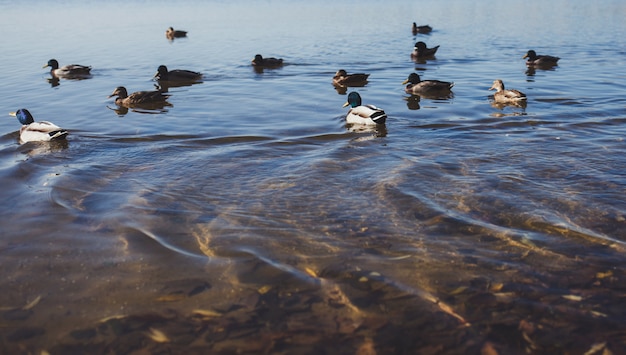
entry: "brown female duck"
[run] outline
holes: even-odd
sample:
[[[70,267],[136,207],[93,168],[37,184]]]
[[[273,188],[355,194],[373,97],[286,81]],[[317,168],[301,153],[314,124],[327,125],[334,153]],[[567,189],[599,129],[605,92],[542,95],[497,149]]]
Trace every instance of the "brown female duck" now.
[[[166,38],[171,39],[185,37],[187,36],[187,31],[179,30],[174,30],[174,28],[173,27],[169,27],[165,32]]]
[[[135,92],[129,95],[125,87],[120,86],[115,89],[112,94],[107,97],[111,98],[116,96],[115,102],[118,106],[131,107],[145,105],[157,104],[161,104],[166,103],[167,98],[171,95],[165,93],[161,91],[141,91]]]
[[[415,44],[414,48],[411,54],[411,58],[415,59],[418,58],[425,58],[434,56],[440,46],[438,45],[434,47],[430,48],[427,48],[427,46],[424,42],[420,41],[416,43]]]
[[[413,22],[412,27],[412,31],[413,35],[420,33],[424,34],[429,33],[432,31],[432,27],[428,25],[422,25],[418,26],[415,22]]]
[[[556,66],[558,61],[561,58],[547,55],[537,55],[534,50],[529,50],[522,58],[524,59],[529,58],[526,62],[526,66],[547,67]]]
[[[272,57],[265,58],[260,54],[256,54],[254,58],[251,62],[253,66],[260,67],[271,68],[275,67],[279,67],[283,65],[283,59],[280,59]]]
[[[416,73],[411,73],[408,77],[402,84],[408,84],[405,89],[405,93],[416,95],[428,95],[449,94],[451,89],[454,85],[454,83],[445,81],[435,80],[421,80],[420,76]]]
[[[499,103],[515,103],[526,102],[527,96],[523,93],[517,90],[513,89],[505,89],[502,79],[495,79],[492,86],[489,90],[497,90],[494,94],[494,102]]]
[[[360,73],[356,73],[348,74],[345,70],[341,69],[336,72],[333,78],[333,85],[338,86],[350,86],[352,85],[357,86],[361,86],[365,84],[370,74]]]

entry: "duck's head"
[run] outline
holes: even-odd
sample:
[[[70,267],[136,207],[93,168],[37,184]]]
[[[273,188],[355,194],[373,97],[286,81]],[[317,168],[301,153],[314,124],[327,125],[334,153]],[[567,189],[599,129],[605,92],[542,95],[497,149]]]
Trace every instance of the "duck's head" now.
[[[362,104],[362,100],[358,92],[350,92],[348,96],[347,101],[343,106],[344,107],[349,106],[353,108],[361,105]]]
[[[335,77],[338,77],[347,76],[347,72],[345,70],[341,69],[336,72]]]
[[[11,112],[10,115],[16,117],[17,117],[18,121],[24,125],[28,125],[34,122],[34,119],[31,113],[26,109],[20,109],[15,112]]]
[[[155,78],[159,79],[159,78],[167,76],[168,72],[168,70],[166,66],[164,65],[160,65],[158,68],[156,73],[153,78]]]
[[[107,97],[110,98],[116,96],[120,98],[125,98],[128,96],[126,88],[120,86],[115,89],[112,94]]]
[[[262,55],[258,54],[257,53],[252,61],[253,64],[260,64],[263,62],[263,58]]]
[[[493,84],[489,90],[495,90],[497,91],[504,90],[504,85],[502,80],[498,79],[494,80]]]
[[[428,49],[425,43],[421,41],[420,41],[416,43],[415,44],[414,48],[419,51]]]
[[[534,50],[530,50],[521,58],[523,59],[528,58],[532,59],[536,57],[537,55],[535,51]]]
[[[403,85],[408,83],[415,84],[419,83],[421,80],[421,79],[417,73],[411,73],[406,80],[402,82]]]
[[[58,61],[54,59],[50,59],[47,63],[47,64],[43,66],[43,68],[50,67],[52,68],[52,70],[60,68],[59,67]]]

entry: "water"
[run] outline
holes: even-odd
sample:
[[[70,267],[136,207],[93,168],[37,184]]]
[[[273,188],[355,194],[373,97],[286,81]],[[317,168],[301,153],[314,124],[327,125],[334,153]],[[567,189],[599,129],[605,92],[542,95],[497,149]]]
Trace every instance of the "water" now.
[[[133,351],[187,353],[494,353],[626,352],[624,292],[626,237],[624,153],[625,117],[626,4],[619,1],[542,1],[310,2],[254,2],[58,2],[0,2],[4,49],[0,54],[2,111],[27,107],[38,120],[49,120],[71,131],[66,144],[18,144],[19,122],[7,115],[0,133],[1,218],[0,353],[128,353]],[[118,113],[109,94],[120,84],[132,91],[153,89],[152,76],[159,64],[205,73],[204,83],[169,89],[171,105],[162,111]],[[383,107],[389,116],[386,126],[367,130],[344,126],[346,94],[330,85],[335,70],[371,73],[368,85],[358,88],[365,102]],[[454,81],[453,98],[437,100],[406,96],[401,83],[413,71],[425,78]],[[50,83],[48,71],[40,67],[50,59],[93,66],[93,78]],[[488,89],[495,78],[529,95],[527,108],[491,106]],[[556,69],[528,72],[521,57],[529,49],[562,57]],[[255,53],[285,58],[284,68],[256,73],[249,64]],[[416,40],[441,47],[435,60],[414,63],[409,55]],[[168,26],[189,31],[188,38],[167,41],[163,33]],[[434,26],[432,34],[413,36],[409,30],[412,22]]]

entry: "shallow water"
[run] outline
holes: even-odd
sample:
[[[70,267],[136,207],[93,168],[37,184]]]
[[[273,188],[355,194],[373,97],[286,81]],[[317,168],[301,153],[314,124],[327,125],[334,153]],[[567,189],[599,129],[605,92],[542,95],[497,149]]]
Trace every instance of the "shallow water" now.
[[[328,2],[280,1],[254,2],[60,2],[0,2],[5,51],[0,52],[2,111],[27,107],[38,120],[49,120],[71,131],[67,142],[18,145],[19,122],[7,115],[0,133],[1,220],[0,353],[128,353],[132,351],[186,353],[577,353],[626,352],[624,292],[626,237],[625,111],[626,4],[619,1],[526,1]],[[169,88],[171,106],[158,110],[119,110],[108,96],[118,85],[133,91],[154,89],[152,77],[159,65],[204,72],[203,83]],[[366,86],[357,88],[365,102],[383,107],[389,116],[386,126],[366,129],[344,125],[346,93],[331,86],[332,75],[339,69],[372,74]],[[413,71],[425,78],[456,82],[450,99],[409,97],[400,83]],[[495,78],[529,95],[527,108],[491,106],[488,89]],[[93,66],[91,79],[50,81],[48,70],[40,67],[50,59]],[[554,69],[529,72],[521,57],[530,48],[562,58]],[[285,58],[285,67],[256,73],[249,63],[255,53]],[[408,56],[417,40],[441,47],[435,59],[415,63]],[[170,26],[190,31],[188,37],[168,42],[163,32]],[[413,36],[411,22],[434,26],[432,34]]]

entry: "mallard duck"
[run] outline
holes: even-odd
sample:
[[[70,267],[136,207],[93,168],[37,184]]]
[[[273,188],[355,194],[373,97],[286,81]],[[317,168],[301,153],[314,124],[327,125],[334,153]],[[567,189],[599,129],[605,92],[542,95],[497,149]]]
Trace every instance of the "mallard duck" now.
[[[68,135],[67,131],[50,122],[46,121],[35,122],[31,113],[26,109],[20,109],[15,112],[11,112],[10,115],[16,117],[22,125],[20,132],[20,142],[22,143],[40,141],[47,141],[63,139]]]
[[[495,79],[492,86],[489,90],[497,90],[494,94],[494,101],[500,103],[518,103],[524,101],[524,103],[527,99],[525,94],[517,90],[511,89],[505,89],[502,79]]]
[[[283,65],[283,59],[279,59],[272,57],[267,58],[263,58],[261,54],[256,54],[253,60],[251,61],[253,66],[262,67],[278,67]]]
[[[336,72],[333,78],[333,85],[339,86],[362,85],[366,83],[368,78],[370,74],[359,73],[348,74],[345,70],[341,69]]]
[[[349,124],[357,124],[370,125],[383,124],[386,122],[387,116],[383,110],[373,105],[362,105],[362,100],[358,92],[350,92],[347,101],[342,107],[350,106],[351,107],[346,116],[346,122]]]
[[[527,66],[531,66],[548,67],[557,65],[557,61],[561,58],[547,55],[537,55],[534,50],[530,50],[521,58],[524,59],[529,58],[526,62]]]
[[[177,69],[168,71],[167,67],[164,65],[160,65],[156,73],[153,78],[154,78],[160,81],[191,81],[198,80],[202,78],[202,74],[201,73],[188,70]]]
[[[409,83],[405,88],[405,92],[409,94],[425,95],[437,93],[448,92],[454,86],[454,82],[450,82],[435,80],[421,80],[420,76],[416,73],[411,73],[406,80],[402,82],[403,85]]]
[[[434,56],[440,46],[438,45],[434,47],[428,49],[425,43],[420,41],[416,43],[412,52],[411,55],[412,58],[421,58]]]
[[[415,35],[419,33],[426,34],[424,33],[429,33],[432,31],[432,27],[431,27],[428,25],[423,25],[419,26],[414,22],[413,21],[412,27],[412,31],[413,35]]]
[[[174,30],[174,28],[173,27],[169,27],[166,31],[165,33],[167,38],[171,39],[176,38],[186,37],[187,33],[187,31],[178,30]]]
[[[73,64],[67,65],[60,67],[58,61],[54,59],[50,59],[47,63],[43,68],[51,67],[50,74],[55,77],[77,78],[90,76],[91,67],[77,64]]]
[[[107,97],[109,98],[117,96],[115,102],[118,106],[131,107],[139,105],[147,105],[154,104],[165,103],[167,99],[170,95],[163,92],[159,90],[155,91],[139,91],[128,95],[126,88],[120,86],[115,89],[112,94]]]

